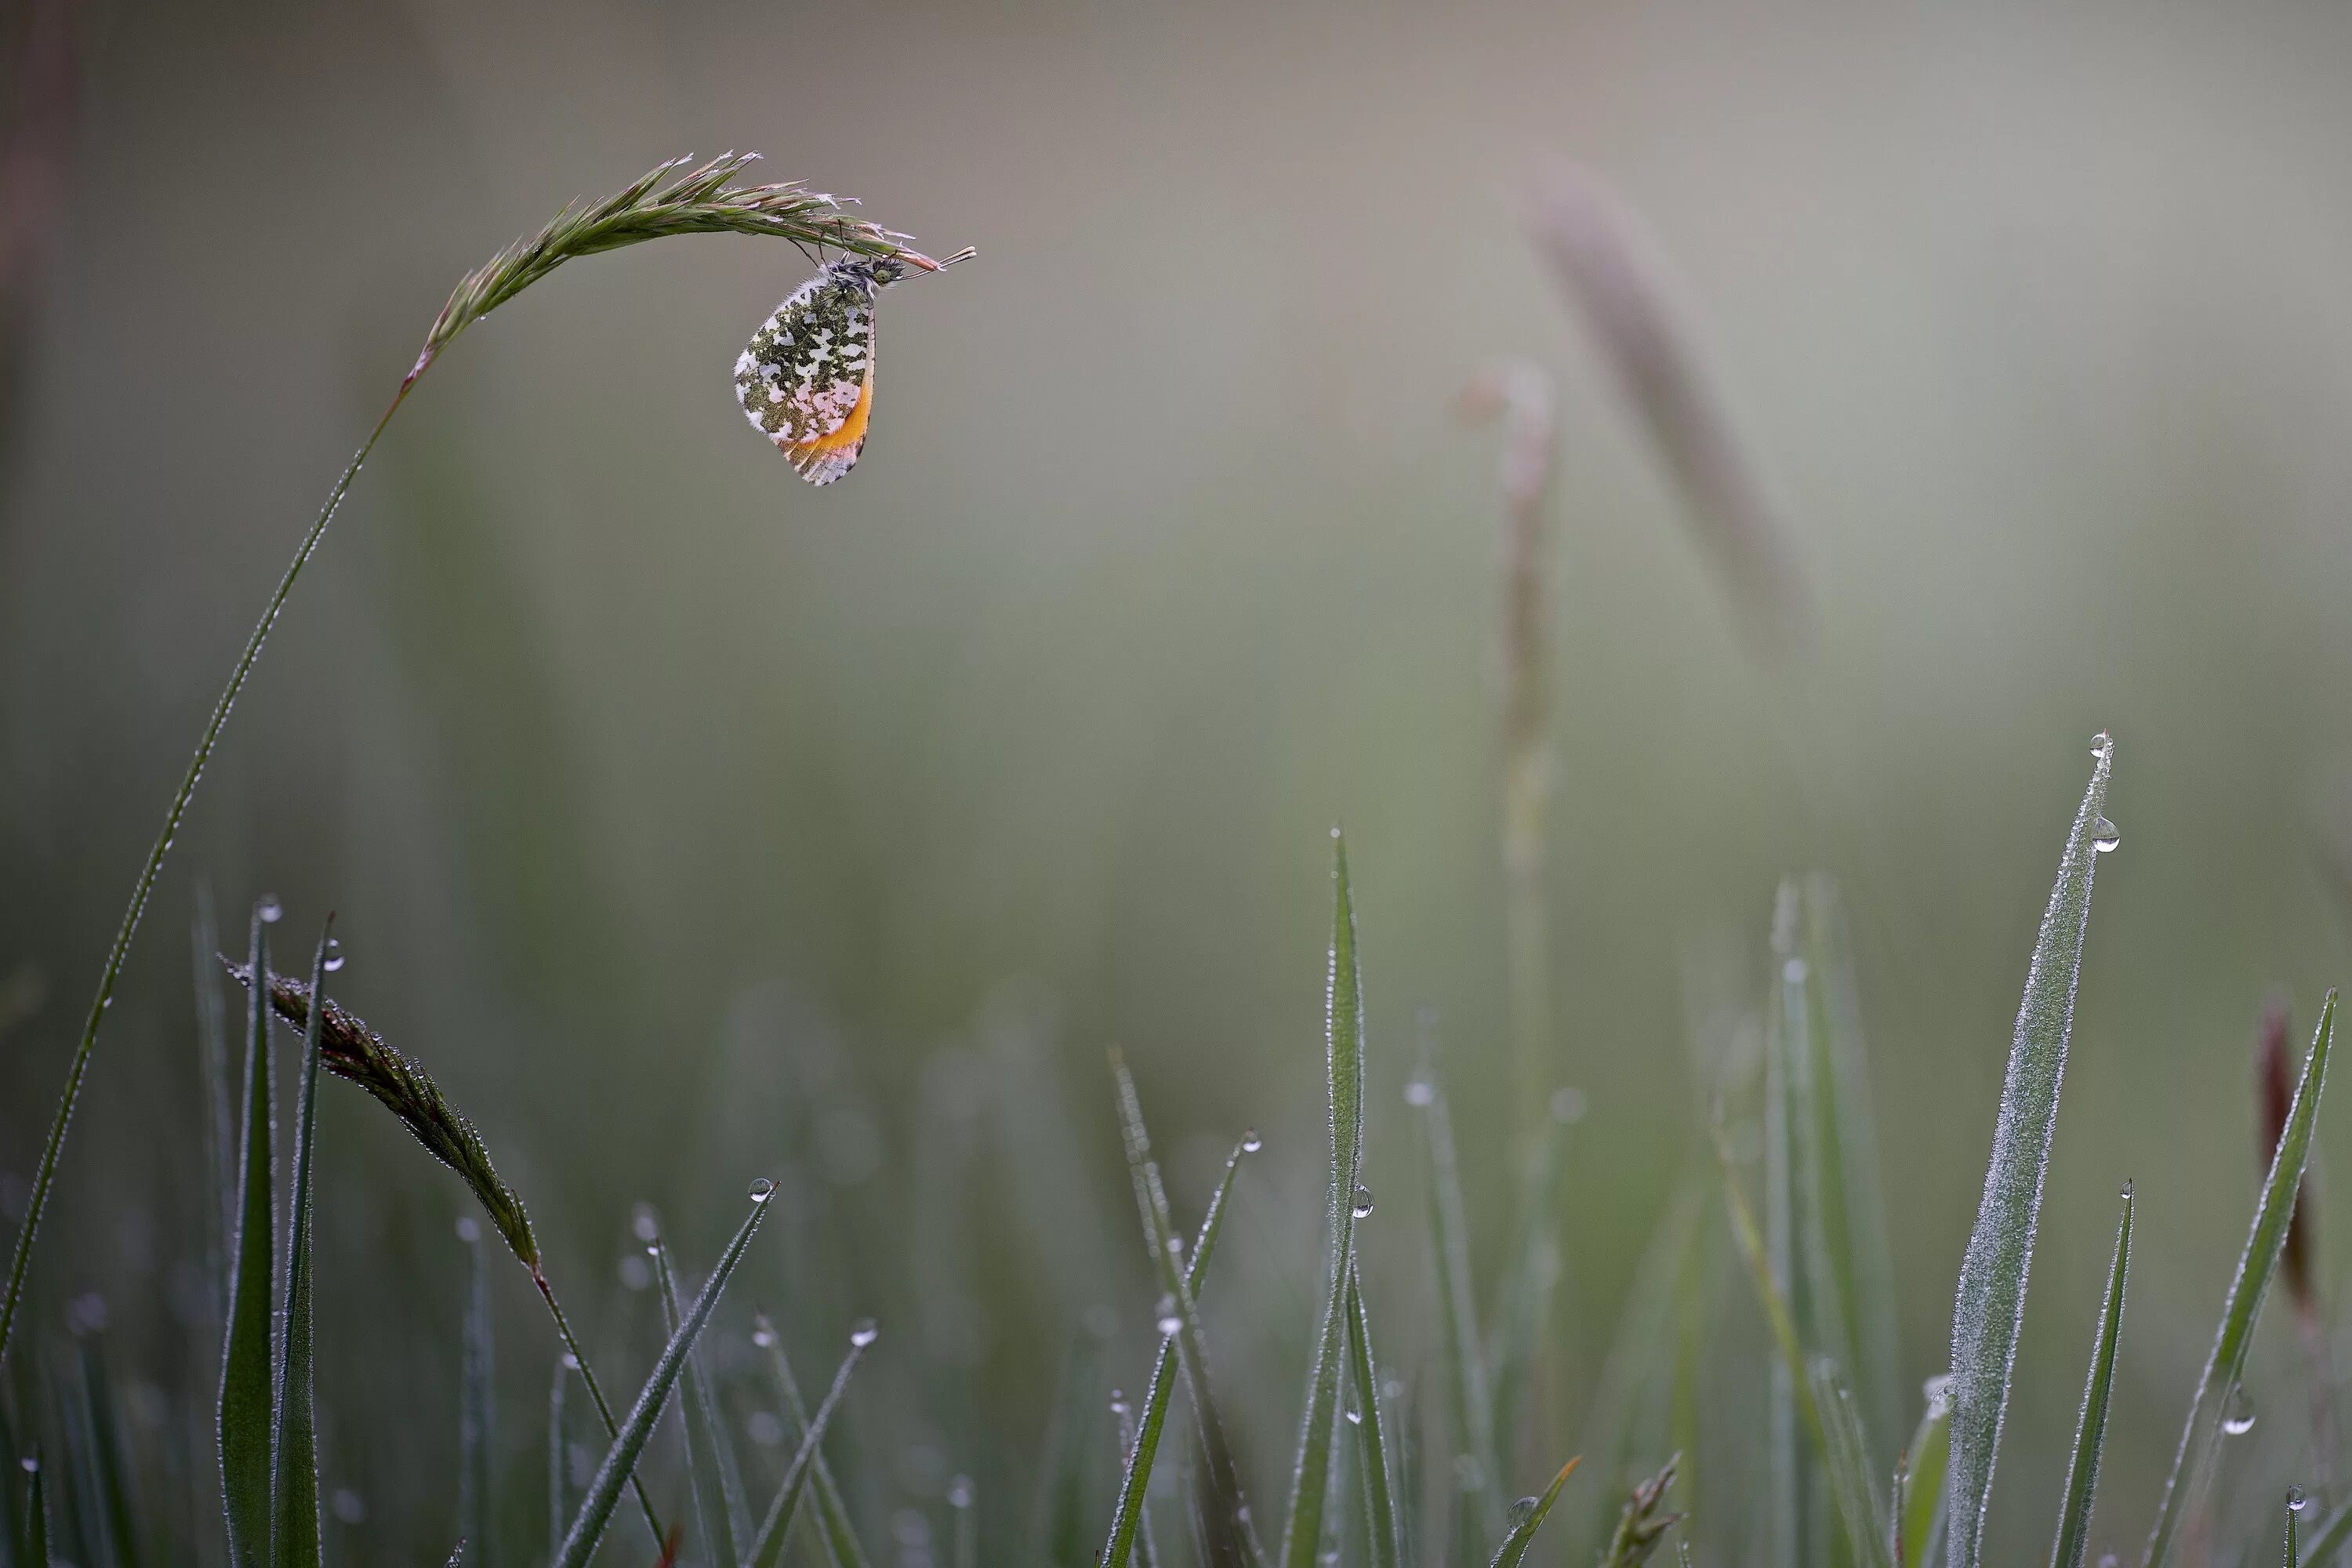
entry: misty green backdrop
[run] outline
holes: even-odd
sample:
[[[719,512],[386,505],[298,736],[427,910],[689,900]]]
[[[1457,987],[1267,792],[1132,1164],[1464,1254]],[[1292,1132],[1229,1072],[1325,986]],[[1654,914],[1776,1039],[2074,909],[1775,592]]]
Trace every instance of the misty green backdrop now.
[[[1693,1039],[1760,998],[1769,906],[1784,870],[1826,868],[1853,917],[1911,1378],[1937,1371],[2034,923],[2099,730],[2117,741],[2111,816],[2007,1444],[1994,1501],[1996,1550],[2038,1542],[2055,1510],[2115,1199],[2137,1179],[2140,1231],[2099,1536],[2121,1548],[2148,1516],[2256,1183],[2246,1041],[2273,990],[2293,1001],[2300,1039],[2328,985],[2352,976],[2352,931],[2323,868],[2352,847],[2352,18],[2320,6],[378,6],[112,1],[79,11],[67,186],[17,285],[0,431],[0,976],[41,1001],[0,1039],[0,1166],[12,1206],[116,916],[204,711],[302,524],[412,358],[452,281],[565,199],[616,188],[658,158],[751,147],[940,253],[976,245],[979,259],[883,300],[873,436],[856,473],[814,491],[745,426],[729,390],[740,342],[806,268],[788,247],[739,237],[640,247],[568,268],[469,335],[434,373],[362,477],[234,719],[109,1022],[37,1260],[34,1327],[53,1339],[78,1297],[105,1301],[109,1344],[157,1420],[210,1395],[211,1349],[189,1321],[205,1219],[186,927],[200,882],[226,924],[263,890],[286,902],[291,943],[331,909],[351,955],[339,994],[427,1063],[524,1194],[609,1380],[634,1385],[656,1336],[653,1300],[626,1287],[631,1205],[656,1204],[704,1268],[765,1173],[786,1184],[739,1290],[828,1361],[848,1321],[882,1318],[839,1431],[879,1552],[910,1510],[943,1531],[947,1478],[975,1476],[992,1559],[1027,1536],[1056,1377],[1143,1381],[1152,1291],[1119,1157],[1105,1048],[1119,1045],[1172,1160],[1180,1216],[1196,1213],[1223,1150],[1246,1124],[1268,1150],[1244,1182],[1209,1302],[1249,1477],[1269,1497],[1286,1463],[1317,1287],[1328,827],[1344,822],[1357,875],[1374,1085],[1364,1229],[1398,1354],[1428,1341],[1414,1131],[1401,1100],[1420,1007],[1435,1009],[1470,1162],[1482,1262],[1497,1265],[1507,1226],[1494,434],[1454,413],[1459,387],[1496,356],[1528,356],[1559,378],[1560,466],[1552,500],[1554,1076],[1589,1107],[1570,1142],[1559,1432],[1578,1431],[1642,1242],[1704,1142]],[[321,1089],[320,1352],[328,1486],[355,1494],[367,1525],[340,1525],[352,1562],[445,1553],[454,1500],[465,1197],[348,1085]],[[1600,172],[1644,216],[1680,314],[1782,512],[1817,631],[1779,668],[1752,658],[1647,440],[1523,234],[1532,194],[1570,160]],[[534,1478],[551,1344],[520,1269],[497,1275],[503,1454],[518,1495]],[[2263,1407],[2300,1408],[2284,1312],[2264,1327],[2253,1391]],[[1762,1345],[1735,1275],[1725,1320]]]

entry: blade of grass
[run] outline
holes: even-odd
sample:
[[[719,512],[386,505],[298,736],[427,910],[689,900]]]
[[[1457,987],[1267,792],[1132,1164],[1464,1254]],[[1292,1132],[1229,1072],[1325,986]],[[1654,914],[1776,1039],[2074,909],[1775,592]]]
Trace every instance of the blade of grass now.
[[[1349,1352],[1354,1389],[1357,1444],[1365,1510],[1365,1529],[1370,1568],[1400,1568],[1402,1549],[1394,1500],[1392,1462],[1381,1405],[1380,1383],[1358,1268],[1349,1268],[1347,1292]]]
[[[81,1406],[94,1486],[93,1507],[101,1519],[115,1568],[140,1568],[140,1523],[143,1514],[134,1503],[131,1486],[136,1476],[123,1447],[124,1409],[114,1389],[101,1349],[86,1337],[79,1345],[81,1382]]]
[[[2301,1489],[2290,1488],[2285,1498],[2285,1521],[2284,1549],[2284,1568],[2299,1568],[2298,1532],[2298,1515],[2306,1503]]]
[[[1813,1403],[1820,1415],[1825,1438],[1825,1454],[1832,1492],[1844,1529],[1852,1561],[1867,1568],[1891,1568],[1890,1537],[1885,1503],[1878,1491],[1868,1457],[1859,1414],[1834,1363],[1826,1358],[1816,1358],[1808,1368]]]
[[[1565,1482],[1580,1463],[1579,1458],[1572,1458],[1563,1467],[1541,1496],[1532,1500],[1532,1506],[1523,1505],[1513,1510],[1513,1523],[1492,1559],[1490,1568],[1517,1568],[1524,1560],[1536,1533],[1549,1513]]]
[[[1853,1346],[1859,1398],[1874,1419],[1865,1425],[1890,1436],[1900,1431],[1901,1393],[1894,1274],[1866,1049],[1851,946],[1835,882],[1819,872],[1805,879],[1803,949],[1811,975],[1816,1062],[1815,1087],[1820,1098],[1830,1190],[1843,1196],[1828,1212],[1834,1278]]]
[[[669,1393],[683,1371],[686,1357],[701,1333],[766,1212],[772,1187],[763,1181],[755,1186],[751,1209],[660,1356],[598,1469],[558,1553],[553,1568],[584,1568],[604,1533],[625,1480],[632,1475]]]
[[[315,1018],[305,1037],[296,1106],[295,1141],[289,1183],[288,1236],[271,1438],[274,1530],[271,1558],[276,1568],[319,1568],[322,1552],[314,1394],[313,1254],[313,1200],[317,1089],[320,1054],[319,1028]],[[331,916],[319,937],[311,972],[311,994],[320,995],[331,935]]]
[[[1614,1531],[1601,1557],[1601,1568],[1637,1568],[1653,1554],[1667,1529],[1678,1523],[1682,1515],[1663,1513],[1664,1497],[1675,1481],[1682,1458],[1679,1454],[1670,1458],[1659,1472],[1634,1486],[1622,1507]]]
[[[725,1460],[726,1452],[716,1404],[700,1355],[690,1353],[682,1384],[689,1482],[703,1535],[703,1546],[715,1564],[739,1563],[737,1520],[746,1510]],[[655,1265],[666,1324],[673,1333],[680,1315],[672,1258],[665,1240],[657,1240],[648,1248]]]
[[[2124,1308],[2134,1202],[2132,1186],[2127,1182],[2122,1191],[2122,1208],[2107,1289],[2095,1337],[2094,1352],[2087,1378],[2052,1559],[2053,1568],[2079,1568],[2086,1554],[2091,1517],[2109,1409],[2120,1327]]]
[[[1808,1528],[1813,1468],[1797,1436],[1799,1401],[1810,1400],[1809,1381],[1801,1358],[1788,1353],[1812,1331],[1811,1270],[1800,1266],[1800,1163],[1803,1150],[1797,1128],[1802,1102],[1794,1077],[1801,1059],[1802,1023],[1792,1032],[1789,1016],[1794,905],[1792,887],[1784,881],[1776,900],[1770,946],[1780,967],[1772,983],[1771,1004],[1764,1022],[1764,1260],[1772,1294],[1785,1305],[1791,1331],[1779,1361],[1768,1369],[1766,1416],[1770,1568],[1799,1568],[1822,1544]]]
[[[2190,1504],[2200,1495],[2210,1467],[2224,1394],[2240,1381],[2263,1300],[2284,1248],[2296,1194],[2307,1163],[2330,1050],[2336,996],[2329,992],[2298,1083],[2284,1132],[2263,1184],[2247,1242],[2228,1294],[2213,1347],[2195,1393],[2144,1558],[2145,1568],[2162,1568]]]
[[[1531,1130],[1514,1255],[1498,1291],[1488,1360],[1495,1426],[1492,1447],[1500,1468],[1507,1472],[1520,1436],[1520,1405],[1527,1392],[1538,1377],[1538,1353],[1544,1341],[1561,1270],[1555,1214],[1558,1174],[1567,1136],[1568,1114],[1546,1114],[1540,1127]]]
[[[2338,1508],[2319,1528],[2303,1559],[2302,1568],[2325,1568],[2336,1560],[2347,1543],[2352,1543],[2352,1502]]]
[[[1148,1488],[1177,1376],[1178,1345],[1173,1336],[1162,1336],[1134,1441],[1126,1445],[1126,1462],[1108,1542],[1100,1559],[1104,1568],[1125,1568],[1145,1512]],[[1255,1132],[1247,1132],[1234,1147],[1206,1210],[1183,1274],[1186,1289],[1197,1298],[1209,1257],[1213,1250],[1226,1205],[1243,1156],[1261,1146]]]
[[[730,153],[677,174],[688,158],[667,162],[614,195],[588,206],[572,203],[535,237],[517,240],[458,283],[429,330],[424,346],[379,420],[331,489],[244,644],[166,810],[163,826],[141,868],[100,974],[39,1160],[0,1303],[0,1363],[5,1361],[36,1237],[47,1207],[64,1142],[103,1020],[155,883],[214,750],[289,595],[370,454],[422,375],[463,331],[571,259],[678,235],[730,232],[782,238],[810,249],[835,248],[898,260],[919,270],[937,271],[945,264],[905,247],[908,237],[847,216],[843,203],[790,182],[746,187],[728,184],[758,158]]]
[[[1181,1247],[1132,1078],[1115,1047],[1109,1055],[1121,1113],[1124,1145],[1152,1265],[1164,1293],[1160,1308],[1160,1332],[1174,1341],[1205,1464],[1202,1479],[1212,1495],[1203,1510],[1213,1564],[1257,1563],[1262,1558],[1237,1469],[1213,1396],[1197,1305],[1186,1270],[1177,1265]]]
[[[51,1548],[50,1521],[45,1471],[37,1444],[25,1465],[27,1496],[20,1560],[30,1568],[50,1568],[55,1562]]]
[[[973,1487],[970,1476],[959,1475],[950,1479],[948,1500],[953,1511],[954,1568],[979,1568],[978,1531]]]
[[[1110,1408],[1116,1421],[1119,1459],[1123,1474],[1132,1470],[1136,1460],[1138,1434],[1133,1407],[1122,1390],[1115,1388],[1111,1392]],[[1133,1535],[1135,1558],[1139,1568],[1158,1568],[1159,1559],[1148,1501],[1137,1510],[1137,1525]]]
[[[569,1511],[566,1493],[563,1416],[566,1391],[566,1377],[571,1360],[568,1352],[555,1356],[550,1387],[547,1461],[549,1536],[548,1542],[551,1562],[561,1545]]]
[[[1926,1568],[1940,1546],[1947,1524],[1950,1405],[1948,1377],[1929,1380],[1924,1412],[1904,1458],[1905,1484],[1900,1519],[1902,1555],[1900,1568]]]
[[[1333,921],[1327,982],[1327,1079],[1332,1140],[1323,1318],[1310,1374],[1279,1559],[1282,1568],[1315,1568],[1320,1537],[1323,1500],[1330,1463],[1331,1426],[1344,1370],[1347,1283],[1353,1259],[1353,1233],[1361,1160],[1363,1049],[1361,983],[1357,959],[1356,933],[1344,838],[1334,827]]]
[[[198,1066],[205,1111],[202,1130],[215,1197],[209,1220],[208,1276],[215,1293],[215,1309],[226,1318],[229,1305],[228,1238],[236,1234],[237,1211],[236,1153],[236,1085],[227,1040],[227,1024],[215,957],[219,945],[215,907],[208,885],[198,884],[192,929],[193,964],[197,1021]]]
[[[822,1537],[832,1568],[869,1568],[832,1472],[820,1447],[812,1452],[811,1467]],[[785,1429],[804,1434],[809,1426],[809,1415],[776,1331],[764,1316],[755,1316],[754,1344],[766,1349],[789,1420]]]
[[[1465,1463],[1475,1470],[1475,1486],[1465,1488],[1475,1514],[1456,1535],[1490,1540],[1505,1529],[1499,1500],[1500,1474],[1493,1449],[1494,1416],[1477,1333],[1465,1213],[1448,1100],[1434,1059],[1434,1026],[1427,1014],[1423,1015],[1423,1062],[1407,1092],[1408,1101],[1422,1110],[1426,1161],[1428,1209],[1454,1438],[1452,1471]]]
[[[2038,933],[2014,1030],[1983,1194],[1959,1271],[1953,1322],[1948,1556],[1952,1568],[1979,1568],[1982,1533],[2007,1400],[2071,1030],[2077,977],[2090,910],[2096,856],[2115,839],[2103,814],[2112,764],[2113,744],[2103,732],[2094,742],[2095,768],[2068,835],[2061,863]]]
[[[853,1329],[849,1349],[839,1366],[831,1385],[809,1424],[743,1561],[751,1568],[773,1568],[803,1490],[825,1429],[843,1397],[856,1363],[877,1337],[869,1323]]]
[[[270,1562],[273,1405],[272,1371],[276,1215],[273,1194],[275,1098],[267,1001],[257,992],[249,995],[238,1179],[238,1217],[217,1415],[224,1504],[231,1568],[262,1568]],[[249,943],[253,969],[267,973],[268,945],[261,904],[252,915]]]
[[[467,1295],[461,1323],[458,1519],[461,1536],[474,1544],[474,1568],[491,1568],[497,1555],[493,1546],[496,1509],[495,1364],[489,1302],[488,1262],[479,1225],[468,1215],[458,1219],[456,1231],[467,1250]]]

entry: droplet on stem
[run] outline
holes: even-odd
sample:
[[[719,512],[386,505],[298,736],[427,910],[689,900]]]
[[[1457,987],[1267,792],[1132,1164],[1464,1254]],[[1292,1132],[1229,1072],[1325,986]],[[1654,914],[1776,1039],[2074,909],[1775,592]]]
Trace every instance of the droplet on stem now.
[[[1367,1217],[1373,1212],[1374,1203],[1373,1197],[1368,1188],[1360,1184],[1355,1188],[1352,1212],[1354,1217],[1360,1219]]]
[[[258,917],[265,924],[273,924],[281,920],[284,912],[282,904],[275,895],[264,894],[257,902],[255,910]]]
[[[857,1321],[853,1326],[849,1341],[854,1348],[863,1349],[870,1346],[878,1339],[878,1326],[873,1318],[866,1318]]]
[[[1262,1139],[1254,1127],[1245,1131],[1241,1142],[1241,1148],[1245,1152],[1256,1152],[1263,1147]]]
[[[764,1176],[754,1180],[749,1190],[750,1201],[755,1204],[765,1204],[772,1195],[776,1187],[773,1181]]]
[[[340,938],[330,937],[325,943],[321,966],[327,973],[338,972],[343,968],[346,961],[342,943]]]
[[[2112,852],[2119,843],[2119,831],[2110,820],[2102,816],[2095,819],[2091,828],[2091,845],[2095,853]]]

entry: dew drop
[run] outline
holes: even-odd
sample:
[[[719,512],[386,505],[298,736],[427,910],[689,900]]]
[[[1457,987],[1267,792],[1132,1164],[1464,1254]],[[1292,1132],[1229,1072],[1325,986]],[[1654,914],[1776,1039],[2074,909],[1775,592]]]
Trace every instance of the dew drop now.
[[[2106,1552],[2102,1554],[2098,1560],[2097,1568],[2119,1568],[2119,1558],[2117,1554],[2113,1552]]]
[[[1433,1103],[1436,1096],[1435,1082],[1425,1077],[1414,1077],[1406,1086],[1404,1095],[1407,1103],[1418,1107],[1425,1107]]]
[[[1167,1241],[1167,1249],[1171,1257],[1181,1257],[1183,1250],[1183,1241],[1181,1237],[1171,1235]]]
[[[2119,831],[2110,820],[2102,816],[2095,819],[2091,828],[2091,844],[2095,852],[2103,854],[2113,851],[2119,843]]]
[[[1373,1212],[1374,1204],[1372,1195],[1369,1189],[1360,1184],[1355,1190],[1352,1212],[1354,1217],[1360,1219],[1367,1217]]]
[[[1509,1521],[1513,1527],[1523,1525],[1533,1516],[1538,1505],[1538,1499],[1533,1496],[1524,1496],[1512,1502],[1509,1510]]]
[[[1174,1335],[1182,1326],[1176,1301],[1172,1294],[1163,1294],[1155,1307],[1156,1326],[1162,1335]]]
[[[776,1342],[774,1332],[769,1328],[763,1326],[755,1330],[751,1340],[756,1347],[763,1349],[772,1347]]]
[[[276,923],[283,918],[283,907],[277,896],[265,894],[257,903],[256,912],[260,920],[267,924]]]
[[[1130,1407],[1123,1390],[1115,1386],[1110,1392],[1108,1409],[1115,1415],[1123,1417],[1130,1414]]]
[[[775,1190],[775,1184],[769,1178],[761,1177],[754,1180],[749,1190],[749,1198],[754,1205],[763,1205],[772,1197]]]
[[[968,1510],[973,1505],[974,1489],[972,1481],[969,1476],[959,1474],[950,1479],[946,1495],[950,1506],[959,1510]]]
[[[562,1358],[562,1368],[567,1371],[578,1371],[581,1364],[577,1357],[567,1352]]]
[[[1255,1129],[1252,1128],[1245,1131],[1241,1142],[1241,1147],[1244,1152],[1257,1152],[1263,1146],[1263,1141]]]
[[[23,1471],[27,1474],[37,1474],[40,1468],[39,1460],[36,1458],[31,1456],[26,1456],[20,1459],[20,1466]]]
[[[2091,751],[2094,757],[2102,762],[2111,761],[2114,742],[2108,732],[2102,731],[2094,735],[2091,744]]]
[[[329,937],[325,944],[321,968],[330,973],[341,971],[344,966],[346,959],[342,944],[339,938]]]
[[[1362,1419],[1362,1414],[1360,1409],[1350,1408],[1344,1412],[1345,1418],[1349,1425],[1360,1426]]]
[[[854,1348],[862,1349],[869,1347],[878,1339],[878,1327],[872,1318],[865,1318],[854,1323],[850,1337],[850,1342]]]
[[[1952,1376],[1948,1373],[1930,1377],[1923,1384],[1923,1394],[1927,1406],[1927,1415],[1929,1418],[1948,1415],[1952,1402]]]
[[[2306,1508],[2308,1500],[2301,1487],[2291,1487],[2287,1490],[2285,1496],[2286,1506],[2293,1511],[2301,1512]]]
[[[2242,1385],[2233,1385],[2224,1403],[2220,1425],[2222,1433],[2229,1436],[2242,1436],[2251,1431],[2256,1423],[2256,1414],[2251,1400],[2245,1394]]]
[[[456,1223],[456,1233],[460,1240],[469,1244],[476,1242],[479,1239],[479,1228],[476,1220],[471,1216],[460,1216]]]
[[[1784,963],[1782,973],[1784,983],[1791,986],[1803,986],[1809,975],[1809,967],[1805,960],[1792,957]]]

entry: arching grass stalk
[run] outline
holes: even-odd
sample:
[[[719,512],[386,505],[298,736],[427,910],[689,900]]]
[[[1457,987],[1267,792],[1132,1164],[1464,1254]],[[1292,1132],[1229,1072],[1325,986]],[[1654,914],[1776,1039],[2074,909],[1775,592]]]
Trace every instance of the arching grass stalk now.
[[[383,413],[334,484],[269,597],[236,659],[167,809],[163,824],[138,874],[100,978],[38,1163],[0,1305],[0,1364],[5,1364],[34,1246],[55,1179],[60,1153],[105,1015],[159,875],[219,738],[284,605],[367,458],[420,377],[466,329],[569,259],[688,233],[740,233],[782,238],[810,250],[835,249],[896,258],[922,270],[937,270],[941,264],[906,247],[908,237],[847,216],[844,203],[791,182],[751,186],[730,185],[759,155],[729,153],[677,174],[688,158],[664,163],[617,194],[590,205],[569,205],[538,234],[514,242],[457,286],[429,331],[421,351]]]

